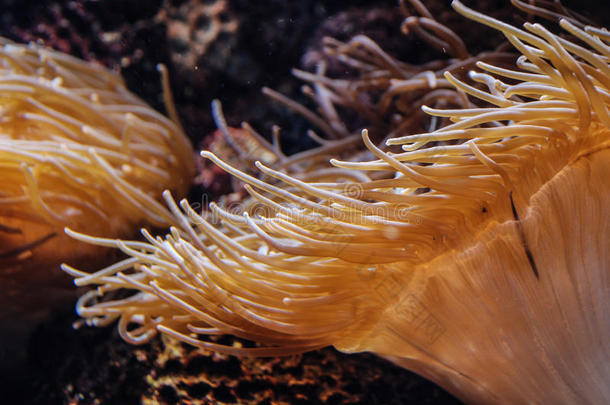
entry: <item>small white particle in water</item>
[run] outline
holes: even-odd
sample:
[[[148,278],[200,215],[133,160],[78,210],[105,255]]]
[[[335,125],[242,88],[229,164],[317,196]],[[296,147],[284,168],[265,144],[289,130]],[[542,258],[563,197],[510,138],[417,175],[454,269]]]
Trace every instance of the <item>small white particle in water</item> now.
[[[399,237],[400,233],[398,229],[398,228],[391,226],[387,226],[383,228],[383,234],[386,238],[391,240],[395,240]]]

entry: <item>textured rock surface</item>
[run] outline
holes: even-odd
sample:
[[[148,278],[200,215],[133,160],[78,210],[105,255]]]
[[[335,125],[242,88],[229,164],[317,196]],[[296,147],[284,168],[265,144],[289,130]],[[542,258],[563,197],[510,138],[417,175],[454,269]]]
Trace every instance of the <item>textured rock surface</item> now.
[[[68,309],[56,313],[54,317],[38,327],[29,345],[29,380],[16,397],[25,403],[42,404],[132,404],[225,403],[278,404],[459,404],[459,402],[431,383],[405,370],[373,356],[365,354],[346,355],[329,348],[293,357],[239,360],[234,357],[215,354],[166,339],[156,339],[148,345],[133,347],[120,340],[114,328],[98,329],[83,328],[75,332],[71,328],[73,313]],[[232,343],[231,338],[224,338],[223,343]]]

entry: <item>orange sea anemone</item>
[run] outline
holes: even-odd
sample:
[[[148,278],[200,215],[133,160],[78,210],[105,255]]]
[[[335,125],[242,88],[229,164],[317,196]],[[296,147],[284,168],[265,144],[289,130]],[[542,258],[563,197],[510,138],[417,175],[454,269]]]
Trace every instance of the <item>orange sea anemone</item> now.
[[[257,162],[258,169],[271,181],[263,181],[229,166],[208,151],[201,154],[243,181],[252,198],[247,212],[239,215],[212,204],[210,208],[222,222],[216,227],[181,200],[178,208],[168,193],[164,193],[175,223],[166,237],[154,237],[144,230],[145,242],[95,238],[68,230],[75,239],[123,250],[129,257],[92,275],[65,265],[78,286],[98,286],[79,299],[77,310],[91,325],[106,325],[118,319],[120,335],[129,342],[141,344],[160,332],[193,345],[239,355],[281,355],[332,345],[345,352],[372,351],[432,380],[468,403],[539,404],[610,403],[610,260],[607,253],[610,246],[610,32],[564,19],[559,24],[572,38],[555,35],[539,24],[525,24],[523,31],[479,13],[454,0],[453,7],[464,16],[501,31],[521,55],[514,70],[479,62],[478,67],[486,73],[470,73],[476,87],[446,75],[456,88],[488,104],[484,107],[453,110],[425,109],[431,115],[449,118],[453,123],[433,132],[392,138],[385,143],[402,146],[403,152],[387,153],[372,142],[366,130],[361,133],[365,145],[376,158],[368,162],[332,161],[336,175],[317,181],[302,181]],[[257,348],[229,347],[206,341],[206,335],[231,334],[262,343]],[[104,299],[105,294],[120,289],[134,292],[124,299]],[[360,182],[344,174],[357,170]]]
[[[167,226],[171,219],[166,209],[156,202],[164,189],[169,188],[182,196],[187,191],[194,170],[191,147],[179,124],[156,112],[127,90],[120,77],[101,66],[32,44],[25,47],[0,38],[0,168],[2,175],[0,193],[0,318],[27,308],[39,309],[54,293],[58,278],[66,278],[59,268],[62,259],[97,261],[99,248],[83,245],[64,235],[63,227],[67,226],[83,232],[128,238],[140,225]]]

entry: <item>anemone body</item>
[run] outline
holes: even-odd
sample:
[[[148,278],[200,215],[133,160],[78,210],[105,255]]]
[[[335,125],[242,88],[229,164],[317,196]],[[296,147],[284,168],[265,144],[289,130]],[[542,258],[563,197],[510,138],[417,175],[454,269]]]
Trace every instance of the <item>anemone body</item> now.
[[[460,90],[488,104],[484,107],[445,111],[426,108],[429,114],[450,119],[452,123],[434,132],[390,138],[386,144],[403,147],[401,152],[384,152],[363,130],[362,139],[375,160],[366,162],[332,161],[337,174],[318,181],[303,181],[258,163],[266,182],[233,168],[208,151],[201,154],[246,183],[252,198],[243,216],[211,205],[221,225],[215,225],[181,201],[180,208],[165,194],[176,226],[163,238],[144,233],[147,242],[120,242],[69,232],[80,240],[121,249],[129,258],[93,274],[64,266],[78,284],[99,286],[82,297],[76,309],[91,325],[106,325],[118,319],[120,332],[129,342],[142,343],[160,332],[194,345],[240,355],[283,355],[332,344],[343,352],[373,351],[436,382],[469,404],[600,404],[609,403],[610,353],[610,214],[610,118],[610,49],[608,32],[562,20],[561,25],[573,38],[566,40],[533,23],[520,30],[473,11],[455,1],[454,8],[467,17],[500,30],[522,55],[513,70],[481,63],[477,66],[488,73],[472,73],[473,86],[445,75]],[[264,344],[258,348],[224,347],[206,340],[207,335],[231,334]],[[103,300],[104,293],[122,289],[134,290],[134,294],[122,300]],[[364,179],[355,181],[344,173],[356,170]]]
[[[188,188],[193,171],[192,150],[179,124],[164,117],[128,91],[120,77],[100,66],[34,45],[24,46],[1,39],[0,44],[0,171],[2,178],[0,189],[0,318],[27,308],[36,309],[61,290],[68,291],[68,282],[58,266],[68,256],[77,262],[99,263],[100,249],[75,243],[63,233],[64,225],[93,234],[127,237],[144,224],[159,226],[168,225],[170,218],[165,209],[155,201],[167,187],[182,195]]]
[[[599,404],[606,402],[609,395],[606,382],[610,376],[609,347],[610,328],[608,301],[608,270],[610,265],[606,252],[609,245],[610,220],[608,216],[610,151],[604,149],[590,154],[582,154],[529,197],[523,189],[514,189],[514,195],[527,195],[528,205],[516,205],[520,220],[492,221],[479,232],[476,239],[413,269],[416,273],[407,287],[395,296],[395,302],[386,310],[369,335],[353,347],[344,347],[350,351],[371,350],[436,382],[468,403]],[[538,182],[534,167],[521,173],[525,181]]]

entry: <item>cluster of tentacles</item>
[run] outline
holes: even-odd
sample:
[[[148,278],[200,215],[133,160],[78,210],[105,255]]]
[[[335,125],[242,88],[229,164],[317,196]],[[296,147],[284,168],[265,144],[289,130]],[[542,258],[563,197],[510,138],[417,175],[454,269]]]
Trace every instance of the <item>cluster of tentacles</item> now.
[[[480,62],[476,64],[484,73],[470,73],[470,78],[485,89],[468,84],[445,72],[444,79],[458,90],[454,95],[468,94],[489,106],[447,110],[423,108],[431,116],[448,118],[452,123],[433,132],[388,138],[385,144],[401,146],[402,152],[386,152],[372,142],[365,129],[361,138],[374,159],[366,162],[330,160],[334,168],[305,175],[307,182],[288,175],[278,168],[255,165],[270,181],[264,181],[229,166],[208,151],[201,154],[246,183],[251,199],[242,204],[243,214],[210,204],[218,224],[194,211],[184,199],[177,207],[168,192],[164,195],[175,221],[167,237],[154,237],[144,230],[145,242],[95,238],[68,231],[72,237],[88,242],[121,249],[129,258],[90,275],[65,265],[78,286],[99,286],[79,299],[78,312],[90,323],[104,326],[118,319],[122,336],[132,343],[143,343],[160,331],[190,343],[238,354],[275,354],[297,352],[331,344],[347,347],[371,329],[387,305],[371,288],[369,281],[374,274],[390,276],[408,285],[419,265],[430,261],[442,253],[467,246],[488,224],[510,220],[526,205],[528,197],[570,161],[587,152],[608,146],[609,33],[565,19],[559,25],[585,46],[553,34],[538,24],[525,24],[525,31],[505,24],[453,2],[455,10],[467,17],[500,30],[521,55],[515,70]],[[266,347],[253,349],[222,347],[198,339],[194,336],[227,333],[264,343]],[[137,292],[127,298],[97,301],[110,292],[125,289]],[[407,79],[410,83],[437,80],[436,75],[423,72],[420,77]],[[387,104],[401,84],[396,81],[380,104]],[[538,172],[530,183],[521,182],[523,173]],[[324,110],[327,124],[332,126],[332,108]],[[317,98],[321,106],[329,106],[331,98]],[[331,94],[325,90],[317,93],[320,97]]]
[[[166,208],[159,202],[163,190],[169,188],[182,196],[187,191],[194,170],[191,147],[177,120],[168,119],[151,108],[127,89],[121,77],[100,65],[87,62],[34,44],[20,45],[0,37],[0,169],[2,176],[0,193],[0,318],[19,308],[43,309],[46,295],[38,292],[38,284],[48,292],[59,285],[68,286],[65,274],[59,271],[59,264],[66,259],[82,263],[81,259],[97,262],[96,256],[101,256],[99,249],[83,246],[64,235],[63,228],[68,225],[82,232],[119,237],[130,237],[136,229],[144,224],[167,227],[171,220]],[[166,69],[161,67],[166,90],[168,86]],[[170,97],[166,91],[168,106],[176,117]]]

